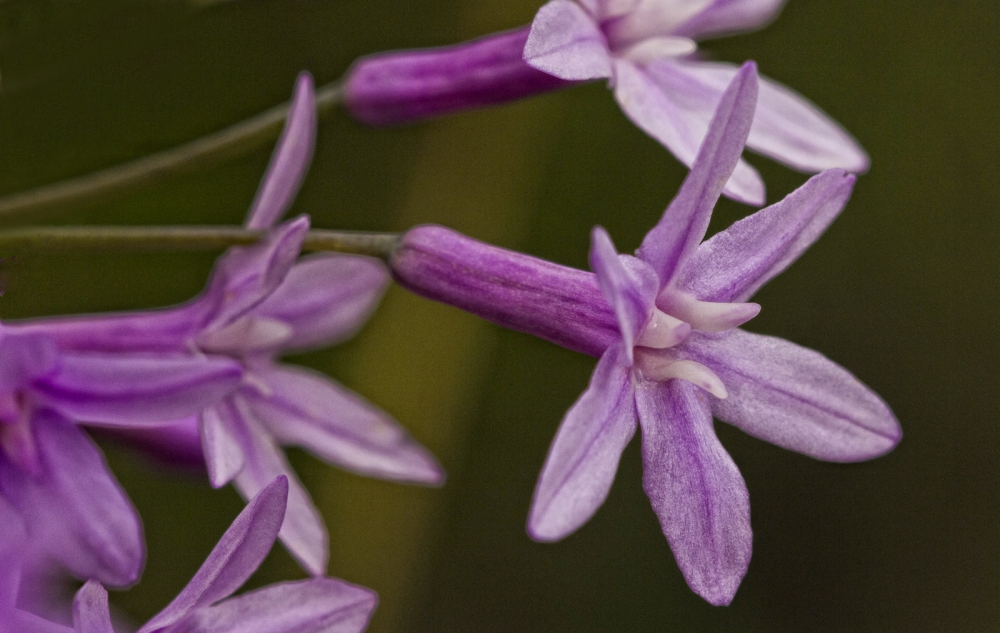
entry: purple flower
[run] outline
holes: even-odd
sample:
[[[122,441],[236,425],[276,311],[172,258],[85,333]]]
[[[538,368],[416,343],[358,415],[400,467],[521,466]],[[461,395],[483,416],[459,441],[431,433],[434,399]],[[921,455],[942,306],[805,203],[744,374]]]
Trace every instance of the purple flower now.
[[[139,577],[145,558],[141,527],[136,512],[107,468],[99,450],[74,423],[79,422],[100,425],[160,422],[191,414],[224,396],[238,384],[243,370],[237,362],[222,358],[201,358],[175,354],[116,354],[59,352],[51,339],[38,333],[19,334],[6,327],[0,328],[0,500],[17,515],[26,533],[25,555],[32,567],[58,566],[79,578],[95,578],[115,586],[132,585]]]
[[[590,80],[608,78],[620,106],[635,124],[670,150],[683,163],[690,167],[706,134],[708,124],[724,90],[736,73],[736,66],[698,60],[696,40],[756,29],[773,20],[784,0],[552,0],[540,9],[531,27],[505,32],[449,48],[379,54],[359,60],[348,73],[345,89],[345,106],[360,120],[376,125],[400,123],[483,105],[499,103]],[[864,151],[848,133],[804,97],[775,82],[763,78],[760,87],[760,99],[747,144],[753,150],[808,174],[835,167],[862,173],[870,164]],[[758,173],[741,159],[723,193],[737,200],[759,206],[765,202],[765,187]]]
[[[749,501],[743,478],[713,432],[712,415],[762,439],[824,461],[849,462],[871,459],[893,449],[902,435],[897,421],[883,401],[848,372],[817,353],[780,339],[749,333],[736,327],[757,315],[760,307],[746,301],[765,283],[790,265],[840,213],[852,190],[854,177],[838,169],[821,173],[780,202],[738,222],[701,244],[712,210],[738,160],[751,125],[758,87],[755,66],[749,62],[739,71],[724,94],[690,174],[658,224],[647,235],[635,257],[619,256],[603,228],[594,229],[590,261],[596,276],[483,245],[431,228],[406,236],[391,266],[400,283],[423,295],[462,307],[504,325],[601,357],[587,390],[568,412],[555,437],[537,485],[528,522],[528,533],[538,541],[556,541],[575,531],[595,513],[608,494],[623,449],[641,424],[645,489],[689,587],[714,605],[729,604],[747,568],[751,552]]]
[[[272,229],[267,239],[255,245],[230,249],[218,261],[204,293],[190,303],[168,310],[33,321],[19,326],[25,332],[44,332],[65,349],[174,354],[181,351],[208,358],[232,359],[241,365],[244,379],[238,388],[201,408],[197,416],[175,421],[167,427],[145,427],[125,419],[121,425],[131,439],[186,458],[198,447],[193,441],[196,428],[211,484],[217,488],[232,482],[247,500],[279,475],[289,478],[289,500],[280,538],[310,574],[323,575],[328,559],[327,533],[322,518],[286,460],[281,445],[300,445],[326,460],[353,472],[393,480],[439,486],[445,475],[433,456],[416,442],[389,415],[320,373],[275,362],[279,354],[333,344],[351,337],[369,317],[390,279],[384,265],[373,258],[333,254],[314,255],[295,262],[310,224],[304,216]],[[247,228],[270,228],[291,204],[308,168],[315,136],[316,118],[311,78],[304,73],[299,79],[288,122],[246,221]]]
[[[235,597],[230,597],[259,567],[274,543],[283,520],[288,492],[288,481],[279,476],[257,494],[231,525],[193,578],[170,604],[141,628],[139,633],[226,633],[238,631],[245,633],[356,633],[364,630],[377,603],[375,592],[336,579],[320,578],[275,584]],[[11,563],[0,568],[0,624],[9,623],[10,630],[20,633],[114,633],[110,617],[107,592],[98,580],[90,580],[77,593],[73,604],[73,628],[48,622],[15,607],[12,597],[17,585],[17,553],[0,548],[0,561]],[[0,524],[5,516],[0,505]],[[16,535],[6,543],[18,541]]]

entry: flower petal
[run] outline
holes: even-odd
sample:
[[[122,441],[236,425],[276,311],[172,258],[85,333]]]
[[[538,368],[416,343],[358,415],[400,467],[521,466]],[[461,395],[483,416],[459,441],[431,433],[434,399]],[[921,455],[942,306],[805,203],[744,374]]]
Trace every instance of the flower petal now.
[[[229,413],[230,408],[221,402],[219,406],[210,406],[201,411],[199,427],[205,461],[211,485],[217,489],[230,482],[244,467],[245,459],[242,447],[238,437],[239,429],[234,427]]]
[[[576,3],[569,0],[551,0],[536,13],[524,51],[524,60],[528,65],[565,80],[586,80],[612,76],[611,55],[605,38],[594,18]]]
[[[701,244],[686,266],[678,281],[678,287],[703,301],[718,302],[744,302],[769,280],[787,268],[820,236],[844,208],[852,192],[856,177],[841,170],[829,170],[812,178],[780,202],[739,221]]]
[[[7,622],[12,619],[20,582],[21,567],[23,560],[23,550],[27,537],[24,523],[17,511],[0,496],[0,532],[3,536],[0,540],[0,624]],[[0,631],[4,630],[0,625]]]
[[[846,370],[817,352],[778,338],[733,330],[720,338],[690,337],[680,349],[691,358],[710,366],[726,385],[730,396],[725,401],[713,401],[712,409],[715,416],[753,436],[783,447],[824,461],[851,462],[867,460],[888,452],[900,441],[902,433],[898,422],[883,400]]]
[[[231,595],[255,572],[270,550],[276,538],[284,517],[288,492],[288,481],[282,477],[277,477],[261,488],[227,530],[192,579],[170,604],[140,629],[140,633],[150,633],[158,631],[178,622],[194,609],[210,605]]]
[[[45,403],[71,419],[94,424],[131,426],[175,420],[194,413],[220,399],[236,387],[242,375],[242,366],[237,362],[226,358],[155,354],[101,354],[67,353],[62,356],[62,361],[57,371],[34,384],[33,391]]]
[[[620,14],[618,19],[604,21],[602,24],[614,49],[618,52],[621,48],[639,42],[661,37],[675,36],[679,26],[704,10],[711,0],[641,0],[629,9],[627,13]]]
[[[536,541],[557,541],[570,534],[587,522],[604,502],[614,480],[621,454],[636,430],[636,411],[630,371],[622,365],[623,351],[620,344],[608,349],[598,362],[588,388],[566,414],[553,441],[535,489],[527,527],[529,535]]]
[[[603,295],[615,312],[622,337],[626,366],[631,366],[633,361],[633,348],[652,316],[653,303],[659,288],[657,275],[647,264],[634,258],[620,258],[607,232],[603,227],[597,226],[591,232],[590,266],[596,275]]]
[[[308,573],[315,576],[324,575],[328,561],[328,536],[321,516],[304,488],[285,458],[284,454],[273,438],[255,417],[250,405],[238,394],[231,399],[242,423],[241,437],[246,442],[244,446],[245,466],[234,480],[235,487],[246,498],[250,498],[276,477],[283,475],[288,479],[289,488],[287,509],[279,535],[282,542],[293,556]]]
[[[244,396],[254,415],[280,443],[301,446],[330,462],[357,473],[387,479],[433,485],[443,484],[445,477],[443,469],[429,452],[421,446],[389,415],[322,374],[301,368],[289,366],[270,366],[256,369],[254,375],[272,392],[266,396],[248,394]]]
[[[286,278],[274,292],[252,311],[254,316],[278,320],[291,326],[293,330],[292,338],[283,344],[283,349],[303,349],[333,344],[352,337],[367,320],[377,305],[390,281],[388,271],[382,262],[374,258],[328,253],[322,253],[303,258],[289,272]]]
[[[731,601],[747,569],[751,555],[752,539],[748,491],[738,469],[715,435],[707,395],[691,384],[681,380],[672,380],[665,383],[642,381],[636,384],[636,401],[642,429],[642,446],[644,469],[643,485],[689,587],[713,605],[725,605]]]
[[[314,150],[317,124],[315,97],[312,77],[308,72],[301,72],[297,79],[292,100],[284,129],[272,155],[271,160],[248,214],[245,225],[249,229],[268,229],[284,214],[295,198],[308,170]]]
[[[100,583],[94,580],[89,580],[79,590],[76,594],[73,603],[73,622],[75,633],[114,633],[111,621],[108,600],[108,593]]]
[[[57,362],[57,352],[55,343],[51,338],[41,334],[12,334],[9,328],[5,328],[0,334],[0,394],[8,394],[23,387],[35,379],[48,373],[54,368]]]
[[[869,166],[869,160],[865,152],[847,131],[803,96],[763,76],[760,80],[759,101],[746,145],[750,149],[803,172],[816,172],[832,168],[841,168],[854,172],[865,172]],[[692,94],[699,94],[711,105],[719,99],[709,95],[720,95],[738,70],[731,64],[698,61],[672,60],[650,64],[650,74],[667,89],[685,84]]]
[[[707,39],[724,35],[755,30],[763,27],[776,18],[786,0],[715,0],[698,13],[691,17],[677,27],[675,33],[697,39]]]
[[[615,61],[615,97],[622,109],[632,122],[666,147],[685,165],[692,167],[704,139],[717,101],[716,93],[710,93],[716,99],[710,102],[708,96],[699,94],[704,88],[682,75],[671,77],[669,71],[673,63],[639,64],[622,59]],[[736,154],[735,167],[726,168],[733,172],[724,188],[724,194],[738,201],[757,206],[765,202],[765,185],[756,171]],[[719,194],[708,191],[704,196],[713,205]],[[651,71],[654,67],[659,71],[654,75]],[[684,204],[692,204],[685,196]],[[743,145],[737,143],[740,154]]]
[[[757,95],[756,66],[751,62],[746,62],[722,97],[691,170],[674,199],[667,208],[659,222],[645,237],[637,253],[638,258],[650,264],[660,277],[660,288],[666,287],[700,243],[707,229],[713,209],[740,157],[752,119]]]
[[[336,579],[318,578],[308,580],[276,584],[232,598],[214,606],[200,609],[190,615],[183,630],[187,633],[359,633],[365,630],[377,603],[377,595],[372,591]]]
[[[4,459],[0,459],[0,489],[7,500],[24,518],[31,543],[66,567],[78,578],[92,578],[111,586],[126,586],[137,581],[144,563],[145,552],[140,522],[136,511],[109,471],[98,449],[78,427],[43,411],[32,420],[42,469],[38,476],[30,476]]]

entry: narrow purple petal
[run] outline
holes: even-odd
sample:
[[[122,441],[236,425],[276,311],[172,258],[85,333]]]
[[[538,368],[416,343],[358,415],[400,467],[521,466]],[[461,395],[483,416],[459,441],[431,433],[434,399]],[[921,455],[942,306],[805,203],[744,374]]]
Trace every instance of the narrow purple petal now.
[[[746,145],[750,149],[801,171],[814,172],[832,168],[841,168],[854,172],[865,172],[869,166],[869,158],[854,138],[828,115],[804,97],[785,86],[761,76],[757,108]],[[720,95],[738,71],[734,65],[699,61],[674,60],[655,65],[657,79],[667,83],[673,75],[672,83],[686,82],[696,92]]]
[[[16,610],[12,615],[13,623],[9,629],[0,628],[3,633],[37,633],[78,633],[78,631],[72,628],[46,620],[41,617],[25,611],[20,610]],[[4,624],[1,620],[0,624]]]
[[[560,425],[536,485],[527,527],[529,535],[537,541],[557,541],[572,533],[589,520],[605,500],[613,482],[622,452],[636,430],[636,408],[630,371],[622,365],[623,351],[620,344],[609,349],[599,360],[588,388],[571,408]]]
[[[382,262],[374,258],[328,253],[311,255],[299,261],[273,293],[252,311],[252,315],[282,321],[292,327],[292,337],[282,345],[283,349],[304,349],[332,344],[352,337],[367,320],[377,305],[390,281],[388,271]]]
[[[685,165],[692,166],[701,147],[720,96],[719,92],[704,93],[704,88],[682,75],[672,72],[672,63],[638,64],[626,59],[615,61],[615,97],[624,112],[636,125],[665,146]],[[743,203],[759,206],[765,202],[765,186],[759,174],[737,154],[735,167],[724,188],[725,195]]]
[[[595,272],[604,297],[615,311],[622,338],[626,366],[631,366],[633,361],[633,348],[652,316],[653,304],[659,288],[658,278],[650,266],[634,258],[620,258],[610,237],[603,227],[597,226],[591,231],[590,268]]]
[[[246,498],[252,497],[277,476],[286,476],[289,488],[287,508],[279,537],[289,551],[308,573],[318,577],[325,573],[328,561],[328,536],[321,516],[274,439],[255,417],[254,413],[241,395],[237,394],[232,399],[235,411],[242,423],[241,437],[244,442],[245,466],[234,481],[235,488]]]
[[[0,459],[0,491],[7,500],[24,518],[30,541],[67,567],[77,578],[92,578],[111,586],[128,586],[137,580],[143,567],[145,554],[140,522],[135,510],[120,487],[111,475],[98,449],[78,427],[46,413],[39,413],[32,419],[42,470],[38,476],[30,476],[4,459]]]
[[[58,371],[34,383],[33,390],[41,401],[74,420],[96,424],[129,426],[170,421],[192,414],[220,399],[235,388],[242,376],[242,366],[236,361],[218,357],[200,357],[185,355],[141,354],[100,354],[68,353],[63,355]]]
[[[676,196],[666,210],[658,224],[646,235],[636,256],[651,265],[660,277],[661,288],[666,286],[695,250],[705,234],[714,207],[741,154],[752,120],[757,98],[757,74],[754,62],[747,62],[739,71],[723,95],[694,164]]]
[[[276,538],[284,516],[288,491],[288,481],[279,476],[262,488],[238,516],[224,534],[193,578],[170,604],[141,628],[139,633],[150,633],[166,628],[182,619],[195,608],[210,605],[231,595],[255,572],[270,550]]]
[[[846,370],[817,352],[796,345],[783,339],[734,330],[722,337],[712,338],[691,336],[680,349],[685,355],[712,368],[727,386],[729,398],[712,402],[713,415],[751,435],[785,448],[825,461],[853,462],[871,459],[892,450],[900,440],[902,433],[898,422],[883,400]]]
[[[524,49],[524,60],[531,66],[565,80],[587,80],[612,76],[611,54],[607,42],[598,24],[580,5],[570,0],[552,0],[540,8],[533,21],[530,33]]]
[[[319,578],[301,581],[276,584],[232,598],[214,606],[200,609],[191,614],[185,624],[184,633],[360,633],[365,630],[377,603],[377,595],[370,590],[335,579]]]
[[[713,605],[726,605],[732,600],[748,567],[752,545],[749,498],[743,478],[714,433],[708,395],[686,381],[672,380],[665,383],[642,381],[636,385],[636,401],[642,429],[642,446],[644,470],[643,485],[680,568],[690,588]]]
[[[23,550],[27,537],[24,523],[17,511],[0,496],[0,553],[0,625],[12,619],[20,583],[21,567],[23,560]],[[0,626],[0,631],[5,631],[4,627]]]
[[[433,485],[443,484],[445,477],[444,472],[431,453],[421,446],[391,417],[362,398],[322,374],[291,366],[270,366],[256,369],[254,375],[272,392],[266,396],[245,394],[245,398],[255,416],[281,444],[301,446],[328,461],[356,473],[387,479]]]
[[[780,202],[735,223],[700,245],[679,276],[677,287],[703,301],[720,302],[744,302],[769,280],[787,268],[820,236],[843,209],[852,193],[855,177],[841,170],[829,170],[812,178]]]
[[[228,414],[231,409],[227,406],[209,406],[200,413],[200,432],[205,460],[211,485],[218,489],[233,480],[245,465],[245,457],[238,437],[239,429],[234,428],[233,422]]]
[[[0,394],[8,394],[23,387],[35,379],[48,373],[54,368],[57,362],[57,352],[54,340],[42,334],[13,334],[9,328],[5,328],[0,334]]]
[[[269,229],[290,207],[306,175],[312,158],[315,142],[317,123],[315,97],[312,77],[308,72],[301,72],[297,79],[292,100],[284,129],[272,155],[271,160],[248,214],[245,225],[249,229]]]
[[[674,33],[698,39],[707,39],[724,35],[755,30],[765,26],[777,17],[786,0],[713,0],[707,7],[678,26]]]
[[[211,329],[227,325],[257,305],[279,286],[295,263],[301,249],[301,244],[309,229],[309,216],[301,216],[271,229],[267,238],[251,246],[231,248],[218,259],[207,288],[201,300],[211,305],[211,322],[205,324]]]
[[[89,580],[78,591],[73,602],[73,622],[75,633],[115,633],[111,623],[107,592],[101,584],[94,580]]]

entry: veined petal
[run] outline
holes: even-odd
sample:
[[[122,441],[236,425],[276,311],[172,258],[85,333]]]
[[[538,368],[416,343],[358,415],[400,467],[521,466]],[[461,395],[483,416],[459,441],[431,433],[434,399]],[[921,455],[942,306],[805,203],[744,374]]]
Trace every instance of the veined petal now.
[[[289,489],[287,508],[279,537],[288,550],[310,575],[319,576],[324,575],[328,561],[328,537],[323,520],[304,487],[298,479],[275,440],[256,418],[249,404],[240,394],[232,397],[242,425],[241,438],[245,438],[244,453],[246,462],[244,467],[234,480],[235,487],[246,498],[251,498],[277,476],[287,476]]]
[[[605,500],[613,482],[622,452],[636,430],[636,410],[630,371],[622,365],[623,351],[620,344],[610,347],[599,360],[588,388],[571,408],[561,423],[547,457],[535,489],[527,527],[529,535],[537,541],[557,541],[572,533],[589,520]]]
[[[276,538],[284,517],[289,483],[282,477],[277,477],[257,493],[229,527],[193,578],[169,605],[140,629],[140,633],[151,633],[165,629],[178,622],[194,609],[212,604],[229,596],[241,586],[257,569],[269,552]]]
[[[841,170],[828,170],[812,178],[780,202],[739,221],[702,243],[689,261],[677,283],[678,288],[707,302],[743,302],[750,298],[759,288],[794,262],[826,229],[845,207],[853,189],[856,177]]]
[[[271,230],[266,238],[255,245],[229,248],[217,261],[206,291],[201,300],[212,306],[208,323],[203,324],[210,329],[224,326],[242,315],[262,301],[279,286],[294,264],[299,254],[302,242],[309,229],[309,216],[300,216]]]
[[[611,57],[606,40],[594,18],[576,3],[569,0],[551,0],[536,13],[524,51],[524,60],[528,65],[565,80],[584,80],[608,77],[612,74]]]
[[[44,411],[35,415],[33,423],[42,471],[38,476],[28,475],[5,459],[0,459],[0,487],[6,499],[24,518],[30,541],[62,564],[78,578],[92,578],[111,586],[127,586],[137,581],[144,563],[145,553],[141,525],[136,511],[109,471],[98,449],[81,429]]]
[[[359,633],[364,631],[377,604],[377,595],[370,590],[335,579],[318,578],[302,581],[276,584],[232,598],[214,606],[202,608],[192,613],[184,624],[184,633]]]
[[[293,330],[291,338],[283,344],[283,349],[303,349],[332,344],[348,339],[362,327],[376,307],[390,281],[388,271],[382,262],[373,258],[330,253],[321,253],[304,258],[294,265],[284,280],[270,296],[253,309],[252,315],[276,320],[288,324]]]
[[[310,73],[302,72],[297,79],[289,112],[282,134],[274,150],[268,167],[246,218],[245,225],[247,229],[265,229],[271,227],[285,212],[292,203],[307,173],[314,150],[317,123],[313,81]]]
[[[640,260],[620,258],[606,230],[597,225],[591,232],[590,266],[596,275],[603,295],[615,312],[622,338],[626,366],[631,366],[633,359],[632,349],[652,316],[653,302],[659,288],[658,279],[651,267]]]
[[[620,15],[618,19],[608,20],[604,26],[613,47],[617,49],[653,38],[676,35],[678,27],[705,9],[713,0],[640,0],[626,13]]]
[[[745,32],[762,28],[775,19],[786,0],[714,0],[701,11],[689,18],[675,29],[675,33],[698,39],[706,39],[734,33]]]
[[[243,396],[257,418],[280,443],[301,446],[330,462],[359,474],[394,480],[434,485],[442,484],[445,478],[444,471],[431,454],[421,446],[389,415],[322,374],[291,366],[270,366],[256,369],[254,375],[272,391],[267,397],[247,393]]]
[[[626,59],[615,60],[615,97],[622,109],[632,122],[662,144],[684,165],[692,166],[704,139],[717,101],[708,101],[696,92],[702,88],[682,77],[672,77],[662,70],[671,68],[673,62],[638,64]],[[761,206],[765,200],[765,188],[761,176],[747,163],[740,158],[723,190],[726,196],[746,204]]]
[[[55,343],[51,338],[41,334],[11,334],[9,328],[5,328],[0,334],[0,394],[7,394],[20,389],[35,379],[50,372],[57,363],[57,352]]]
[[[229,414],[231,407],[226,401],[206,408],[200,414],[199,427],[205,461],[211,485],[217,489],[230,482],[244,468],[245,460],[242,445],[238,436],[240,429],[235,427]]]
[[[752,546],[748,492],[738,469],[715,435],[707,397],[693,385],[681,380],[673,380],[666,383],[639,381],[636,385],[636,401],[642,429],[642,446],[644,469],[643,485],[680,568],[690,588],[713,605],[729,604],[736,592],[749,564]]]
[[[94,580],[90,580],[76,593],[73,603],[73,622],[75,633],[115,633],[111,623],[107,592],[101,584]]]
[[[187,416],[219,400],[238,385],[243,370],[238,362],[226,358],[155,354],[67,354],[62,355],[58,371],[34,383],[32,392],[42,401],[71,419],[94,424],[132,426],[173,420]]]
[[[865,152],[847,131],[806,98],[786,87],[765,77],[761,77],[758,103],[752,126],[746,144],[749,149],[804,172],[814,172],[834,168],[841,168],[854,172],[868,171],[869,160]],[[659,63],[653,76],[666,81],[670,73],[686,75],[690,84],[700,86],[700,90],[720,95],[738,70],[731,64],[698,61],[675,60],[668,63],[674,68],[666,70],[667,63]]]
[[[651,265],[660,277],[660,288],[667,286],[696,248],[704,236],[715,204],[740,158],[753,115],[757,93],[756,66],[751,62],[747,62],[733,80],[719,103],[692,168],[674,199],[667,208],[659,222],[646,236],[636,255]]]
[[[729,399],[712,402],[713,415],[751,435],[785,448],[825,461],[853,462],[871,459],[892,450],[902,437],[899,423],[883,400],[846,370],[817,352],[796,345],[782,339],[734,330],[722,337],[712,338],[693,336],[686,341],[682,349],[690,358],[710,366],[728,387]]]

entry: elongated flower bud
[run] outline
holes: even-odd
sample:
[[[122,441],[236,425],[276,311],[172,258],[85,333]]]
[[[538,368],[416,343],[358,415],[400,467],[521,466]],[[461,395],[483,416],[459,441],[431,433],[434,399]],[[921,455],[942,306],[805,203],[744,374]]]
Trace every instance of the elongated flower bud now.
[[[620,335],[615,316],[601,292],[594,274],[486,244],[441,226],[427,225],[413,228],[405,234],[390,262],[392,273],[399,284],[416,294],[457,307],[507,328],[531,334],[567,348],[594,356],[600,356]]]
[[[530,27],[495,34],[454,46],[432,49],[387,52],[366,57],[357,61],[348,72],[345,87],[345,105],[349,112],[361,121],[373,125],[390,125],[419,120],[452,112],[510,101],[574,84],[528,66],[522,58]]]

